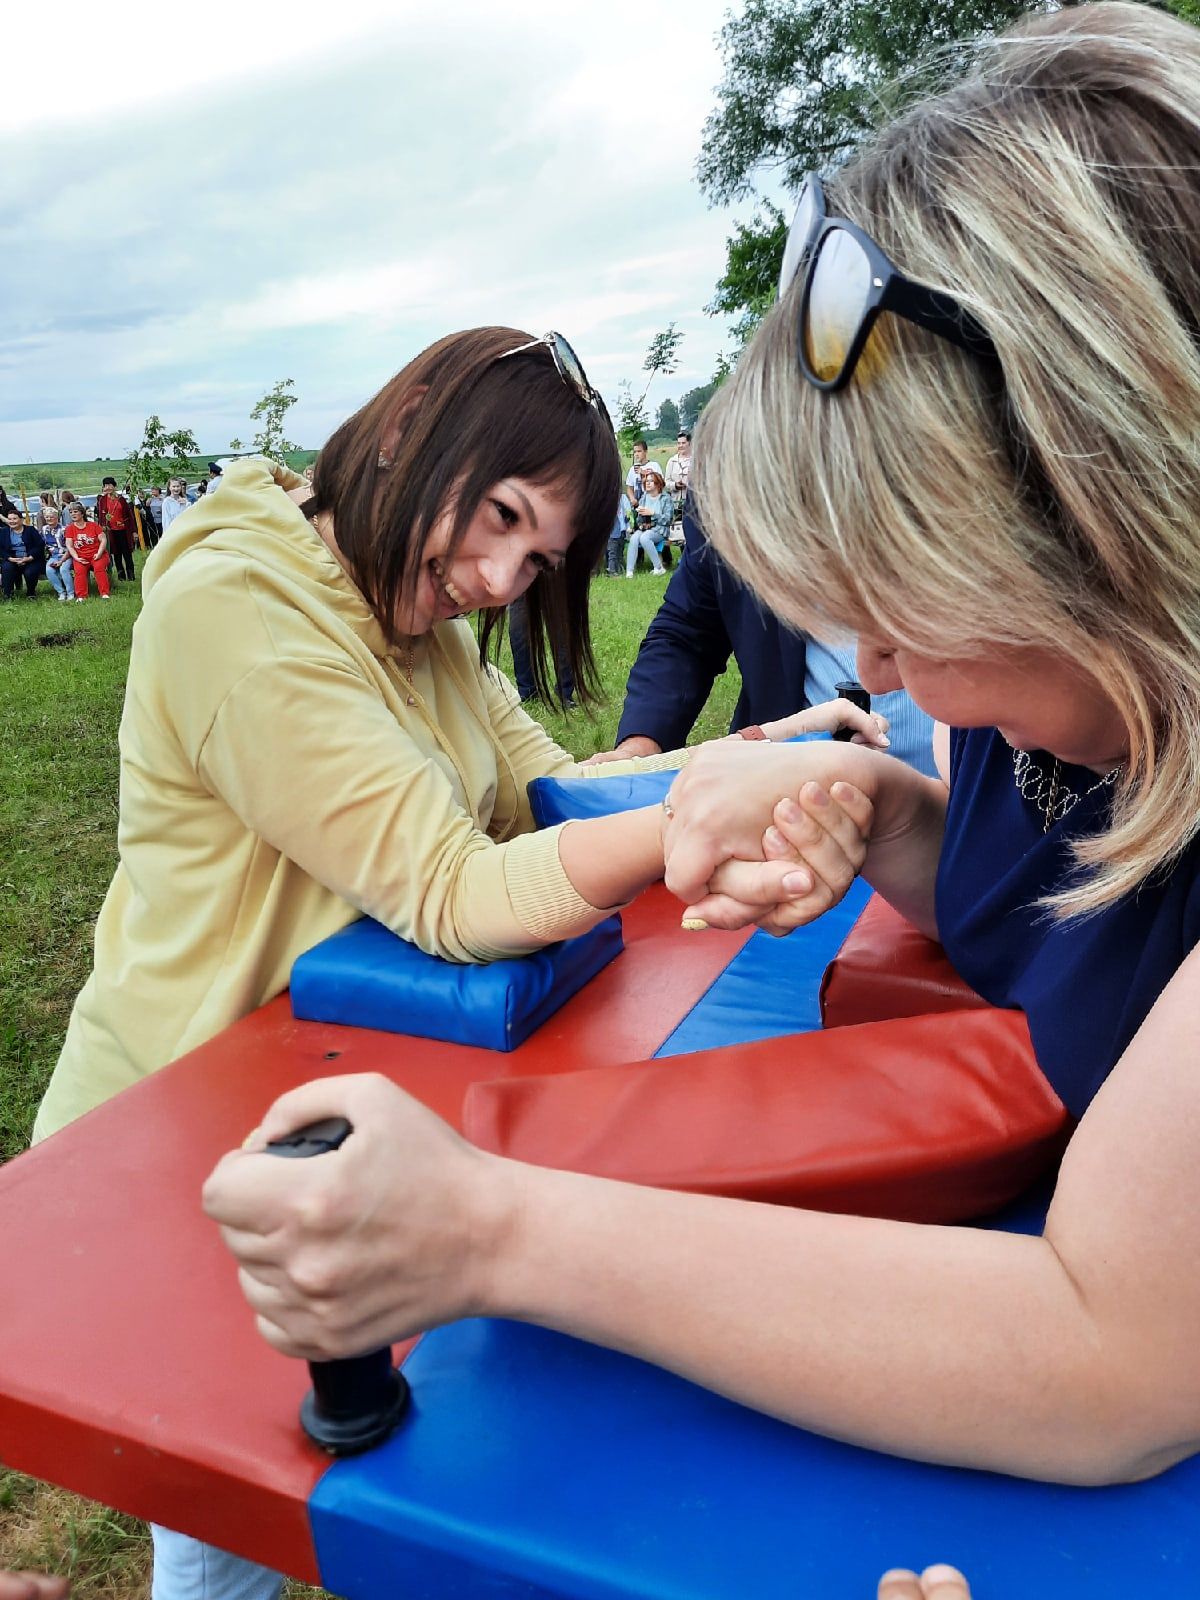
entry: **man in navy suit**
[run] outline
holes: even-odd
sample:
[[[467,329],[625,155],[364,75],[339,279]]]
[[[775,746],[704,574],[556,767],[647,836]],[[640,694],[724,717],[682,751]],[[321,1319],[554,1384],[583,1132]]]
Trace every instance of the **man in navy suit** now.
[[[690,512],[684,511],[685,550],[631,668],[615,749],[594,759],[619,759],[682,747],[732,654],[742,675],[742,688],[729,731],[785,718],[811,704],[833,699],[835,682],[855,677],[853,650],[831,648],[794,631],[757,601],[709,545]],[[891,753],[932,776],[932,723],[903,692],[877,697],[872,706],[890,720]]]

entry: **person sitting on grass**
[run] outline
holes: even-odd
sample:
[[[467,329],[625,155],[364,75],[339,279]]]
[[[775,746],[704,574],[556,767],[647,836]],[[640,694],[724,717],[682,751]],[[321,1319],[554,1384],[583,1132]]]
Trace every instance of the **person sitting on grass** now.
[[[73,573],[72,558],[66,544],[65,532],[60,526],[58,506],[49,505],[45,507],[42,534],[45,555],[45,574],[60,603],[67,602],[73,597]]]
[[[14,508],[7,513],[0,536],[0,591],[5,599],[11,599],[19,585],[24,584],[26,596],[31,599],[35,597],[38,581],[45,571],[45,551],[40,531],[32,524],[26,525],[20,512]]]
[[[1041,1069],[1075,1122],[1041,1235],[900,1223],[659,1190],[513,1162],[479,1150],[397,1087],[374,1075],[312,1082],[277,1101],[246,1148],[225,1156],[205,1188],[264,1338],[291,1357],[348,1357],[466,1316],[514,1317],[635,1355],[797,1425],[899,1456],[1082,1486],[1148,1479],[1200,1450],[1200,1207],[1198,1030],[1200,1019],[1200,334],[1200,32],[1149,5],[1110,3],[1035,13],[974,52],[961,79],[885,128],[824,186],[815,174],[804,186],[784,257],[780,301],[700,420],[693,481],[704,526],[737,573],[798,629],[856,634],[860,680],[872,694],[903,687],[939,722],[940,782],[853,744],[705,745],[674,781],[663,821],[667,884],[696,917],[722,927],[759,918],[780,932],[818,916],[861,874],[915,926],[940,938],[957,971],[990,1003],[1024,1011]],[[327,1115],[353,1126],[340,1151],[314,1162],[282,1162],[262,1153],[267,1142]],[[803,862],[815,888],[762,916],[749,902]]]
[[[109,560],[107,540],[102,528],[88,518],[86,507],[76,498],[69,503],[70,524],[65,531],[65,542],[72,559],[74,594],[77,603],[82,603],[89,594],[89,573],[93,574],[100,597],[105,600],[110,599]]]
[[[651,463],[642,470],[643,489],[636,506],[636,521],[628,542],[626,562],[626,577],[632,579],[640,551],[644,551],[650,560],[654,574],[665,575],[666,569],[659,552],[670,531],[671,501],[664,491],[664,480],[660,469]]]

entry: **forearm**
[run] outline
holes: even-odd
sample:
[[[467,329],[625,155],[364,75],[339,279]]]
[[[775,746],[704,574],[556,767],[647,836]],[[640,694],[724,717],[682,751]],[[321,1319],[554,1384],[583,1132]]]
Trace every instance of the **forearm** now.
[[[906,1456],[1064,1481],[1091,1482],[1152,1470],[1117,1446],[1130,1408],[1128,1382],[1109,1368],[1094,1326],[1051,1247],[1039,1238],[827,1215],[639,1188],[571,1174],[504,1164],[517,1199],[488,1278],[487,1312],[546,1325],[654,1362],[743,1403],[820,1432]]]
[[[559,839],[559,858],[564,871],[578,895],[595,907],[611,909],[625,904],[642,890],[662,877],[664,868],[661,832],[661,807],[655,806],[572,822],[564,827]],[[597,770],[611,773],[611,767]]]
[[[944,832],[947,791],[941,780],[924,777],[897,759],[867,751],[873,766],[872,800],[875,808],[875,818],[862,875],[874,889],[908,920],[931,938],[937,938],[935,895],[937,870]]]

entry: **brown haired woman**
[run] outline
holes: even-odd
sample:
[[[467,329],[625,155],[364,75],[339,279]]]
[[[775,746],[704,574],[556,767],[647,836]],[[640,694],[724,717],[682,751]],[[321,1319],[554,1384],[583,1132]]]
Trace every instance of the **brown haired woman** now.
[[[797,627],[836,626],[859,634],[861,678],[874,691],[901,686],[954,731],[942,784],[848,746],[709,748],[674,783],[667,882],[690,899],[723,882],[722,858],[819,840],[831,884],[843,884],[863,857],[847,847],[839,778],[875,805],[864,874],[915,921],[940,934],[959,969],[990,998],[1025,1009],[1042,1067],[1078,1119],[1042,1236],[911,1225],[667,1193],[506,1162],[472,1148],[396,1089],[370,1078],[309,1085],[273,1107],[260,1138],[336,1113],[353,1123],[353,1156],[303,1167],[236,1152],[209,1181],[208,1208],[226,1227],[264,1336],[292,1355],[331,1356],[369,1348],[469,1313],[522,1318],[635,1354],[800,1425],[902,1455],[1078,1484],[1146,1478],[1200,1449],[1200,1207],[1198,1029],[1200,1005],[1200,383],[1200,33],[1152,7],[1112,3],[1036,15],[980,49],[961,80],[887,130],[798,213],[781,302],[702,421],[695,488],[720,552]],[[363,1220],[337,1258],[338,1302],[307,1294],[332,1251],[304,1225],[314,1195]],[[808,811],[799,821],[763,802],[768,775]]]
[[[489,327],[444,338],[415,359],[333,435],[319,457],[312,482],[260,459],[237,462],[148,558],[121,730],[120,863],[96,926],[94,970],[79,998],[34,1131],[40,1138],[196,1046],[282,990],[299,953],[365,912],[426,950],[465,963],[518,955],[581,932],[663,874],[660,807],[535,832],[525,790],[530,778],[569,771],[574,763],[521,708],[510,686],[485,664],[465,614],[483,611],[485,645],[506,605],[526,594],[533,672],[547,696],[547,659],[568,659],[581,697],[595,684],[587,617],[588,586],[610,531],[621,478],[612,424],[564,340]],[[190,1594],[197,1573],[223,1562],[230,1594],[272,1593],[276,1579],[175,1536],[157,1533],[156,1600]]]

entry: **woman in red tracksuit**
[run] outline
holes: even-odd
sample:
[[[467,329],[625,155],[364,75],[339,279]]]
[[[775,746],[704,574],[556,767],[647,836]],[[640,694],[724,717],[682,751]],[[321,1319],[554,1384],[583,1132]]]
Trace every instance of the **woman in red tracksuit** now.
[[[79,500],[71,501],[69,509],[70,522],[66,532],[66,543],[72,557],[76,603],[81,602],[87,598],[89,591],[88,572],[94,572],[97,588],[102,599],[110,599],[109,560],[107,540],[103,530],[88,518],[86,509]]]

